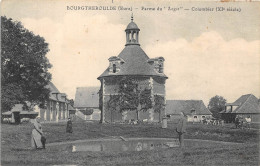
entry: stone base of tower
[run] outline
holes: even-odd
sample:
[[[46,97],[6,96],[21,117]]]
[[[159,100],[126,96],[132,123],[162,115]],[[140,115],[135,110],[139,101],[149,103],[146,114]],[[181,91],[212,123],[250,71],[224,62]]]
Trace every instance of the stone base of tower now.
[[[119,89],[119,85],[120,77],[116,78],[110,78],[102,79],[101,81],[102,99],[100,100],[102,105],[103,113],[103,120],[101,123],[107,122],[111,123],[116,122],[127,122],[133,120],[137,121],[136,120],[152,122],[160,122],[165,115],[165,112],[163,111],[160,113],[156,112],[155,113],[153,109],[150,109],[146,111],[139,111],[137,116],[137,112],[134,110],[130,111],[120,112],[120,108],[113,108],[113,101],[111,104],[110,101],[111,97],[116,97],[119,93],[118,94]],[[134,79],[138,84],[138,89],[143,90],[146,88],[151,89],[151,99],[154,106],[155,102],[155,100],[154,102],[156,96],[161,96],[165,99],[165,81],[164,79],[148,77],[142,76],[144,77],[135,77],[135,79]]]
[[[137,115],[139,121],[150,122],[157,122],[161,121],[163,116],[164,116],[164,112],[161,113],[161,116],[159,113],[155,112],[151,109],[144,112],[145,111],[142,111],[138,112],[138,116],[136,111],[126,111],[122,112],[116,111],[105,110],[104,115],[104,122],[108,123],[121,122],[127,123],[131,121],[136,121],[137,119]],[[160,120],[159,118],[160,115]]]

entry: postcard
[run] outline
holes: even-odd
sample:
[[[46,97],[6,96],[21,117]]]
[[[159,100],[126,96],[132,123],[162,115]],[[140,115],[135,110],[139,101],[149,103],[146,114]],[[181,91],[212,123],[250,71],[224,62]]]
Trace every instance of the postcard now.
[[[259,165],[260,99],[260,3],[256,1],[219,1],[131,0],[22,0],[2,0],[1,7],[1,165]]]

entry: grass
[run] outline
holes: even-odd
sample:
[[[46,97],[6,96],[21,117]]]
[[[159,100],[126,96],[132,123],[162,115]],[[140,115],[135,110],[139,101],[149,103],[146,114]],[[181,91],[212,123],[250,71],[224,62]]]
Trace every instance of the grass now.
[[[32,124],[29,123],[16,126],[12,125],[2,124],[1,137],[2,137],[1,148],[1,165],[27,165],[31,166],[48,165],[74,164],[79,165],[259,165],[259,147],[258,140],[259,130],[246,130],[234,129],[234,125],[216,126],[210,126],[199,124],[187,124],[187,130],[186,139],[200,139],[233,142],[239,142],[243,144],[235,145],[218,145],[214,144],[205,146],[203,144],[190,147],[151,151],[129,152],[71,152],[71,147],[68,145],[48,147],[46,150],[31,150],[30,145],[31,131],[33,128]],[[73,122],[73,134],[65,133],[66,123],[48,124],[43,124],[43,129],[48,143],[69,141],[86,139],[105,138],[112,136],[135,137],[177,138],[177,136],[174,131],[175,123],[168,123],[168,128],[163,130],[159,124],[125,125],[127,124],[106,124],[102,125],[97,123]]]

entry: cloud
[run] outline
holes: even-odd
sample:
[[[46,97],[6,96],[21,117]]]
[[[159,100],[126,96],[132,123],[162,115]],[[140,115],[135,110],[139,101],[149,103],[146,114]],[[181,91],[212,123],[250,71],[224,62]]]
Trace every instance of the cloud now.
[[[234,39],[226,42],[221,35],[213,30],[209,32],[206,32],[195,38],[190,42],[182,38],[171,41],[163,42],[148,46],[144,49],[150,57],[162,56],[166,58],[165,65],[165,72],[169,78],[166,85],[168,99],[202,99],[207,103],[209,99],[215,95],[222,95],[231,103],[243,94],[254,93],[258,98],[260,94],[259,90],[260,74],[259,72],[260,60],[259,52],[260,48],[260,41],[255,41],[249,42],[242,39]]]
[[[226,41],[223,38],[218,32],[210,31],[201,34],[190,41],[183,38],[165,41],[163,39],[156,43],[152,43],[146,44],[144,49],[149,57],[155,57],[162,56],[166,59],[165,66],[165,73],[169,78],[166,83],[167,95],[167,99],[201,99],[207,103],[209,99],[215,95],[223,95],[230,103],[243,94],[252,93],[259,97],[259,70],[260,62],[259,58],[260,40],[249,42],[240,38]],[[37,19],[25,18],[21,20],[24,26],[39,35],[44,37],[49,44],[50,51],[47,55],[53,65],[51,72],[53,76],[53,81],[60,91],[68,94],[70,98],[74,98],[76,87],[85,86],[100,86],[97,77],[107,68],[109,57],[118,55],[123,48],[125,43],[125,39],[124,30],[126,25],[111,23],[106,15],[96,15],[88,16],[77,13],[67,13],[60,22],[55,22],[48,18]]]
[[[74,98],[75,96],[76,87],[85,86],[101,86],[97,78],[108,66],[108,58],[117,55],[123,49],[125,41],[124,34],[125,25],[119,24],[112,24],[105,15],[97,15],[86,17],[75,13],[65,14],[64,19],[59,22],[53,22],[50,18],[34,19],[28,18],[22,19],[22,22],[26,28],[41,36],[43,36],[49,44],[50,51],[47,56],[54,67],[50,71],[53,76],[53,81],[60,91],[68,94],[70,98]],[[110,47],[112,43],[113,47]]]

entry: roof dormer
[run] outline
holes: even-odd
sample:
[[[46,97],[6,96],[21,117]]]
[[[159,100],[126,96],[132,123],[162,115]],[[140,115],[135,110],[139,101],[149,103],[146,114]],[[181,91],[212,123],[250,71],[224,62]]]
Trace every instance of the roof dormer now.
[[[155,57],[157,58],[152,58],[148,60],[148,62],[151,66],[152,64],[154,68],[158,73],[163,73],[164,71],[164,62],[166,60],[162,57]]]
[[[120,71],[121,66],[124,62],[124,61],[123,59],[116,56],[113,56],[108,59],[109,61],[109,72],[110,74],[117,73]]]

